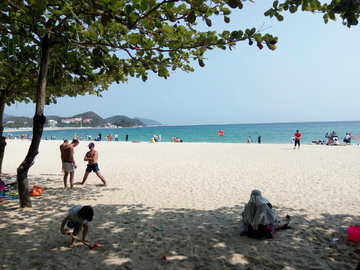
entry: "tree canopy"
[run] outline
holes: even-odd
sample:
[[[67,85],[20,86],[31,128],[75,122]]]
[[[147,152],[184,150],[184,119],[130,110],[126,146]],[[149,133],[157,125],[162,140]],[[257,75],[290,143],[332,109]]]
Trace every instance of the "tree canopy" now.
[[[333,0],[329,3],[322,4],[317,0],[287,0],[281,3],[277,0],[273,2],[273,7],[264,13],[265,16],[276,17],[279,21],[283,21],[284,17],[280,13],[284,11],[288,11],[291,13],[296,13],[300,7],[302,11],[309,11],[315,13],[323,13],[323,19],[326,24],[329,20],[336,20],[336,15],[338,15],[343,19],[343,24],[350,28],[350,27],[358,24],[358,21],[360,9],[360,5],[359,1],[355,0]]]
[[[219,33],[212,31],[201,32],[196,30],[197,20],[203,20],[210,28],[212,16],[223,16],[225,22],[229,22],[231,9],[244,7],[242,2],[237,0],[225,1],[165,1],[145,0],[123,1],[95,0],[57,0],[47,1],[43,0],[17,1],[6,0],[0,3],[0,50],[1,54],[0,83],[8,92],[8,105],[16,100],[28,102],[34,99],[33,89],[36,89],[44,40],[49,47],[50,59],[47,75],[47,96],[46,103],[55,102],[55,97],[67,95],[72,96],[85,93],[98,94],[108,86],[112,81],[125,82],[128,76],[137,77],[145,81],[150,70],[165,78],[169,77],[169,70],[180,69],[184,71],[193,71],[190,60],[196,60],[204,67],[203,56],[206,50],[216,48],[226,49],[235,46],[236,42],[248,40],[250,45],[255,41],[261,49],[264,43],[271,49],[275,49],[276,38],[269,35],[262,35],[254,28],[242,30],[226,31]]]

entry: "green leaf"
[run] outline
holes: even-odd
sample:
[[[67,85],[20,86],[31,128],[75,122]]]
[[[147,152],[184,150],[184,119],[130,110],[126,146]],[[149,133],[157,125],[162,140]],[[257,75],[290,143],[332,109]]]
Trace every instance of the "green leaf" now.
[[[279,21],[283,21],[284,19],[284,17],[280,14],[277,12],[276,11],[275,15],[278,20]]]
[[[289,11],[290,9],[290,13],[295,13],[297,10],[297,6],[293,5],[291,7],[290,5]]]
[[[332,20],[336,20],[335,14],[336,13],[332,10],[328,12],[328,17]]]
[[[308,0],[303,0],[302,9],[302,11],[306,11],[308,8]]]
[[[167,9],[170,9],[174,7],[175,3],[176,2],[168,2],[167,5]]]
[[[245,34],[249,37],[253,35],[256,31],[255,27],[254,29],[253,27],[250,31],[250,29],[246,29],[245,32]]]
[[[275,10],[278,6],[278,0],[277,0],[273,2],[273,7]]]
[[[212,25],[212,23],[210,19],[206,18],[205,19],[207,26],[211,27]]]
[[[193,10],[188,14],[187,19],[187,21],[190,23],[194,23],[196,20],[196,15],[194,10]]]
[[[238,2],[240,1],[236,0],[229,0],[227,3],[230,7],[234,9],[238,7]]]
[[[203,61],[204,60],[199,59],[198,60],[200,67],[204,67],[205,65]]]
[[[264,13],[265,16],[269,16],[271,19],[274,15],[274,10],[272,9],[270,9]]]
[[[329,19],[329,15],[328,14],[324,14],[323,18],[325,23],[326,24],[327,24]]]

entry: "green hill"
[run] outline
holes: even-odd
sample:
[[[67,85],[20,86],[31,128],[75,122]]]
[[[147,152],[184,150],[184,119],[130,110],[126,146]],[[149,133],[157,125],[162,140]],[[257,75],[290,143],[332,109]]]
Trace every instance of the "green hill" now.
[[[91,111],[86,112],[81,114],[78,114],[72,117],[81,117],[83,120],[88,119],[93,119],[89,122],[90,126],[95,127],[99,126],[103,127],[107,122],[101,117],[95,113]],[[86,123],[83,123],[83,126],[86,126]]]
[[[117,123],[119,126],[119,124],[122,126],[146,126],[146,124],[141,121],[137,119],[127,117],[123,115],[116,115],[112,117],[110,117],[105,119],[106,123],[109,123],[113,124]],[[123,123],[124,123],[124,125],[120,124]],[[134,124],[131,124],[132,123]]]
[[[135,118],[130,118],[126,116],[122,115],[117,115],[104,119],[92,111],[87,112],[83,113],[72,116],[63,117],[55,115],[50,115],[46,116],[46,122],[45,126],[49,126],[49,120],[54,120],[57,122],[56,127],[79,127],[81,126],[86,127],[103,127],[107,124],[115,124],[123,127],[142,126],[144,127],[148,125],[139,119]],[[7,126],[9,127],[24,127],[26,126],[31,127],[34,119],[27,117],[22,117],[6,115],[3,120],[5,125],[9,121],[13,121],[17,124],[12,123]],[[65,123],[61,121],[64,119],[72,119],[75,118],[82,118],[82,123]],[[145,120],[153,125],[161,125],[160,123],[154,120],[144,119]],[[87,119],[91,119],[91,121],[85,122],[83,121]]]

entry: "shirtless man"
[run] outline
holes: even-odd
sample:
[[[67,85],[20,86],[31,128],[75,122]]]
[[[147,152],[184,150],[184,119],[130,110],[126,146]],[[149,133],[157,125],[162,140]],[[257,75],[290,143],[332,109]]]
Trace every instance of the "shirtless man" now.
[[[84,175],[83,180],[81,184],[84,184],[87,179],[90,172],[94,171],[96,174],[100,179],[103,183],[105,187],[107,184],[104,178],[101,174],[98,165],[98,152],[94,150],[95,145],[93,144],[95,143],[91,143],[87,146],[89,147],[90,151],[87,152],[83,160],[88,162],[87,168]]]
[[[74,159],[74,147],[76,147],[79,143],[78,139],[74,139],[71,143],[64,147],[63,154],[63,160],[64,176],[63,181],[64,179],[64,187],[66,190],[67,186],[67,178],[70,172],[70,189],[73,189],[75,168],[76,170],[77,166]]]
[[[64,149],[68,144],[68,140],[66,139],[65,138],[63,142],[60,146],[61,158],[62,163],[63,163],[64,159]],[[62,165],[62,172],[64,172],[64,166]]]

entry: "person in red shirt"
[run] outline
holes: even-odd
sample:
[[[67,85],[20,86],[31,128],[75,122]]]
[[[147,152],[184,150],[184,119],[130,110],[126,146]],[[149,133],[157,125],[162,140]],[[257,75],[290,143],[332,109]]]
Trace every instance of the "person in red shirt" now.
[[[296,149],[296,145],[298,145],[298,149],[300,149],[300,141],[301,133],[299,133],[299,130],[296,130],[295,137],[295,142],[294,149]]]

